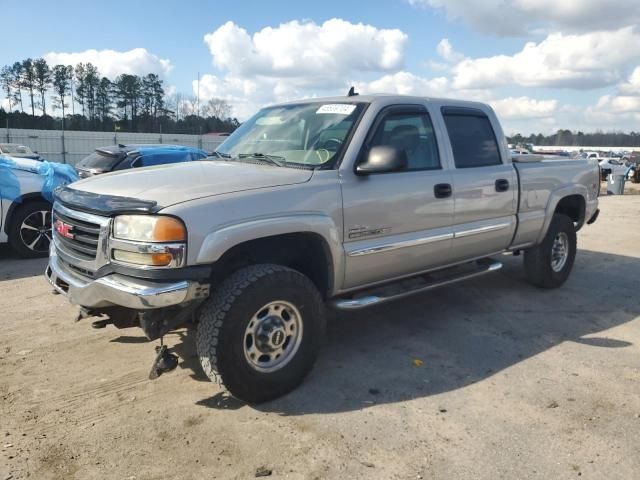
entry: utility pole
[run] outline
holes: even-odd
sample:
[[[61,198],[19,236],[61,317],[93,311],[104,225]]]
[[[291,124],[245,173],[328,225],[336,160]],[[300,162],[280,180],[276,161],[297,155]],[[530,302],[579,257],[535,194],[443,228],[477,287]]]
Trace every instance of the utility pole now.
[[[199,102],[200,96],[200,74],[198,71],[197,76],[198,80],[197,81],[197,116],[199,119],[200,115],[200,100]]]
[[[66,158],[65,137],[65,128],[64,124],[65,118],[64,120],[64,115],[63,113],[61,124],[62,129],[61,134],[62,155],[63,159],[63,163],[66,164]],[[64,99],[63,97],[63,101],[64,103]]]

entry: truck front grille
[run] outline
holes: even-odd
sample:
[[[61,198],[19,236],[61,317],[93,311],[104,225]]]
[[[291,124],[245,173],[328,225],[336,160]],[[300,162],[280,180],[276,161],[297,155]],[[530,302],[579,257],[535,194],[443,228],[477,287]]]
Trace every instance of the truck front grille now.
[[[55,226],[57,220],[63,223],[68,235],[64,235],[54,230],[58,248],[71,256],[87,261],[92,261],[96,259],[100,237],[101,225],[93,223],[73,217],[71,212],[66,210],[67,214],[63,214],[54,208],[53,213],[53,221]]]

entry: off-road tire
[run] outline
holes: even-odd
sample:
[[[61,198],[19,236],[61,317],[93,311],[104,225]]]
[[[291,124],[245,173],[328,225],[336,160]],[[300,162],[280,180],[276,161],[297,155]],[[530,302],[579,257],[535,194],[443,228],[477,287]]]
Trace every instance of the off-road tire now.
[[[48,202],[42,201],[31,201],[18,206],[14,211],[11,217],[8,232],[8,237],[9,243],[13,250],[24,258],[35,258],[48,256],[49,251],[48,247],[49,243],[46,237],[41,241],[46,243],[47,249],[44,248],[45,243],[38,244],[38,246],[42,245],[42,251],[36,251],[31,249],[24,242],[20,232],[23,221],[32,214],[39,211],[49,211],[48,217],[50,223],[52,206]],[[48,236],[51,237],[50,230]]]
[[[249,403],[258,403],[274,399],[288,393],[300,384],[312,368],[321,345],[326,325],[323,301],[316,287],[304,274],[286,267],[270,264],[260,264],[243,268],[230,275],[201,307],[199,314],[196,342],[198,355],[204,372],[213,381],[219,383],[235,397]],[[251,365],[244,354],[245,331],[251,319],[261,307],[273,301],[285,301],[295,306],[300,313],[303,324],[303,334],[298,348],[287,364],[275,371],[267,373],[257,371]]]
[[[542,242],[538,245],[524,251],[524,266],[528,281],[538,287],[547,289],[558,288],[566,281],[572,269],[576,255],[577,243],[576,231],[573,222],[567,215],[556,213],[553,217],[548,230]],[[561,231],[565,233],[568,239],[568,256],[564,265],[560,271],[554,271],[552,267],[552,250],[555,238]]]

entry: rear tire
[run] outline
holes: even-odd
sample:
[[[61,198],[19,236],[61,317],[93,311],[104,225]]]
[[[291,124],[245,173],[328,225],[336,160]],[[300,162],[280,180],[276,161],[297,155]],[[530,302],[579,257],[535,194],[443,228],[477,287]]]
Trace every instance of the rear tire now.
[[[575,259],[577,244],[576,231],[572,220],[567,215],[555,213],[546,235],[540,244],[525,251],[524,258],[525,271],[529,282],[538,287],[548,289],[560,287],[567,279],[571,271]]]
[[[235,272],[219,286],[215,292],[200,309],[196,345],[202,368],[210,379],[223,385],[234,397],[250,403],[258,403],[274,399],[288,393],[300,384],[311,369],[317,356],[325,330],[324,304],[318,291],[312,282],[302,274],[286,267],[269,264],[261,264],[247,267]]]
[[[10,246],[22,257],[27,258],[31,258],[44,257],[48,255],[51,238],[52,215],[51,213],[52,207],[50,203],[43,201],[31,201],[17,207],[12,215],[11,221],[8,232]]]

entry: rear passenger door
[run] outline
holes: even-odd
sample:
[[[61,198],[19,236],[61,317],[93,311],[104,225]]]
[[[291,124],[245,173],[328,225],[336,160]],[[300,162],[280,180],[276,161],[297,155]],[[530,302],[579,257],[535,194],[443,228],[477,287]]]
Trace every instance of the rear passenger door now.
[[[453,179],[453,189],[455,201],[454,212],[454,235],[452,256],[453,262],[493,254],[508,247],[515,231],[516,223],[518,182],[515,170],[502,153],[492,121],[484,111],[473,108],[444,106],[441,110],[448,137],[454,162]]]

